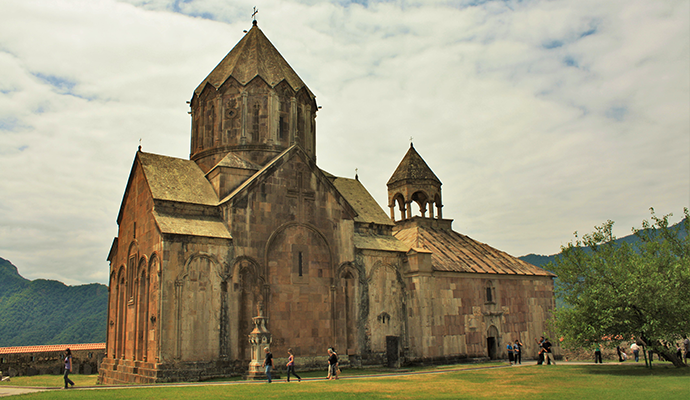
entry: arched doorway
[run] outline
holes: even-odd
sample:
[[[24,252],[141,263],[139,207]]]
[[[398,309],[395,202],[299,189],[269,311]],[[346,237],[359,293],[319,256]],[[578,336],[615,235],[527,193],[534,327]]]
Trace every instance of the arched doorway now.
[[[487,350],[489,359],[498,359],[498,331],[496,327],[492,325],[489,328],[487,332]]]

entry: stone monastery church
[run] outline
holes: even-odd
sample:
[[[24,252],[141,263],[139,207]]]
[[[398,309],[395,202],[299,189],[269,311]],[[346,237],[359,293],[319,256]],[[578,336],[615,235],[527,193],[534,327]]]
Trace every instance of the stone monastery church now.
[[[314,95],[258,27],[257,22],[195,90],[191,99],[191,147],[189,160],[137,151],[117,218],[119,230],[108,255],[110,274],[106,356],[100,367],[100,383],[185,381],[246,374],[252,357],[248,336],[255,327],[252,319],[261,313],[272,338],[270,346],[279,367],[288,347],[293,349],[301,368],[326,368],[326,349],[333,345],[345,365],[385,364],[390,365],[504,357],[506,344],[520,338],[527,356],[536,356],[535,338],[543,335],[554,306],[553,274],[452,230],[452,220],[443,218],[441,182],[412,145],[387,182],[389,212],[384,211],[358,180],[334,176],[316,166],[316,115],[318,108]],[[413,216],[413,202],[422,214]]]

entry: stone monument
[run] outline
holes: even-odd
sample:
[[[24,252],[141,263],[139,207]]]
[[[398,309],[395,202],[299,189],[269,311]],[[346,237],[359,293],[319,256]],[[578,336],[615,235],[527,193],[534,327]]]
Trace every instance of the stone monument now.
[[[264,317],[263,303],[259,303],[257,306],[257,316],[252,318],[254,328],[248,336],[248,340],[251,348],[251,359],[248,370],[247,379],[256,380],[261,380],[266,379],[266,374],[262,365],[264,356],[263,348],[269,346],[272,342],[272,336],[266,326],[268,318]],[[278,374],[272,373],[272,378],[279,378]]]

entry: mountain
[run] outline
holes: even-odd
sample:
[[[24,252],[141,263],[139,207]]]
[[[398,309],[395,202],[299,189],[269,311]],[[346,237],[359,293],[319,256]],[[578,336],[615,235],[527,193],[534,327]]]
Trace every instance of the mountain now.
[[[10,261],[0,258],[0,347],[57,344],[97,343],[105,341],[106,335],[108,288],[101,284],[92,284],[77,286],[67,286],[61,282],[41,279],[30,281],[21,276],[16,267]]]
[[[550,262],[554,262],[559,256],[560,258],[560,253],[552,255],[547,256],[545,255],[529,254],[518,258],[524,261],[532,264],[539,267],[544,268],[548,270],[546,267]],[[630,244],[634,244],[639,242],[639,238],[634,234],[633,234],[617,239],[616,238],[615,243],[620,244],[625,243]],[[680,229],[680,225],[684,222],[682,221],[670,227],[670,229],[675,229],[677,232],[679,237],[681,238],[685,237],[686,234],[684,230]]]

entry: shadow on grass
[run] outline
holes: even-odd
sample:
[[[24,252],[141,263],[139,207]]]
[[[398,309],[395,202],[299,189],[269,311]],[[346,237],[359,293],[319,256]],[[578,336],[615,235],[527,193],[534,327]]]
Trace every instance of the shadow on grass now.
[[[614,365],[590,365],[578,366],[583,372],[595,375],[626,376],[686,376],[690,377],[690,368],[679,368],[667,363],[654,365],[651,369],[642,364]]]

